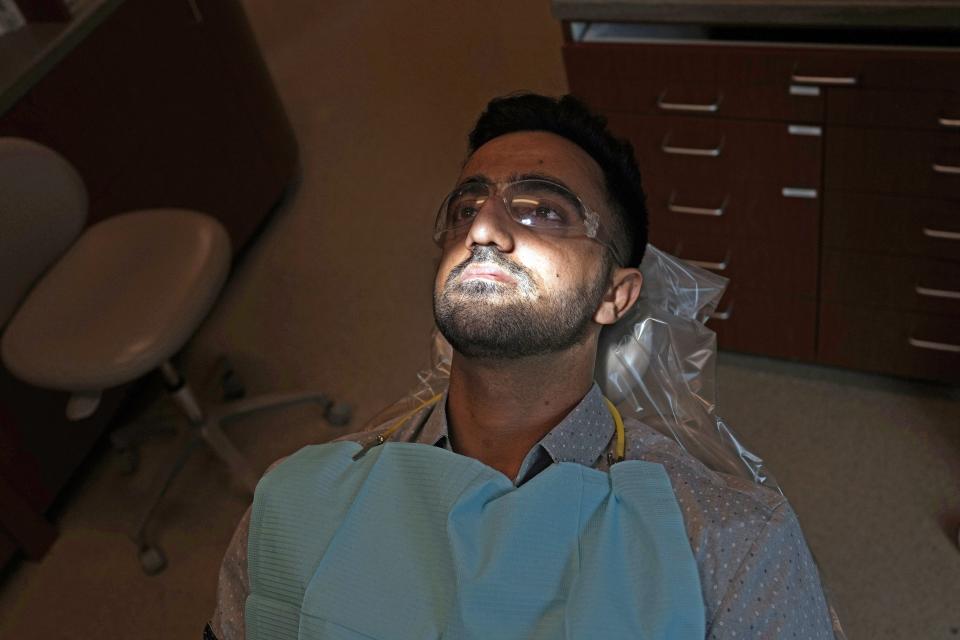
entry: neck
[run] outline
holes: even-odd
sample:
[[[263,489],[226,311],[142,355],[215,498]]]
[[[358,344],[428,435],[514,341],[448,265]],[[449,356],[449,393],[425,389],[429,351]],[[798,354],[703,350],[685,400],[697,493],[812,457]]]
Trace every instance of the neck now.
[[[595,340],[562,353],[515,360],[481,360],[466,358],[455,352],[452,360],[447,406],[448,427],[453,447],[456,452],[476,459],[500,471],[510,479],[515,479],[526,455],[533,446],[554,427],[582,400],[592,386],[596,348]]]

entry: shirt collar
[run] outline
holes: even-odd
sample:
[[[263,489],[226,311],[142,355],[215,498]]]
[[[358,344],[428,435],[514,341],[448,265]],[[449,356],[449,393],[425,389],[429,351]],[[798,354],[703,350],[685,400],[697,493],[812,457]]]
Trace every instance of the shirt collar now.
[[[595,382],[589,391],[575,408],[555,427],[542,438],[539,444],[550,456],[554,462],[573,462],[592,467],[597,459],[603,454],[615,432],[614,422],[604,402],[604,396]]]
[[[553,462],[572,462],[591,467],[605,451],[615,431],[615,427],[599,387],[595,382],[586,395],[568,415],[540,440],[528,454],[524,467],[530,466],[532,454],[539,450],[544,451]],[[440,446],[450,449],[446,408],[447,396],[446,391],[427,419],[415,440],[419,443]],[[521,477],[525,475],[521,470]]]
[[[448,395],[446,390],[440,399],[434,406],[423,427],[414,439],[418,443],[444,447],[450,450],[446,410],[447,399]]]

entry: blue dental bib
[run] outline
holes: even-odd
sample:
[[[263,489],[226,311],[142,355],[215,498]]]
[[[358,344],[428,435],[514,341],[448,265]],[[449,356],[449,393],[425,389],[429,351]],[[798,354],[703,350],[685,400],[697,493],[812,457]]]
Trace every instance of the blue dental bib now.
[[[246,602],[246,635],[249,640],[338,639],[409,639],[704,638],[705,615],[697,568],[668,476],[660,464],[638,461],[618,462],[607,474],[573,463],[555,463],[519,488],[502,474],[476,460],[423,444],[388,443],[373,449],[356,462],[350,459],[361,447],[351,441],[303,448],[264,477],[257,488],[249,530],[248,559],[250,594]]]

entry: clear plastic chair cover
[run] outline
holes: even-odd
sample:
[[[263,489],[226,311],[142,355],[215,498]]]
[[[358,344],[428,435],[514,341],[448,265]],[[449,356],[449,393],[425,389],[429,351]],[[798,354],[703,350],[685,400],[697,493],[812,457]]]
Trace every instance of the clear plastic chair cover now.
[[[688,264],[649,245],[641,265],[644,281],[639,301],[623,319],[602,331],[594,377],[604,393],[626,417],[633,417],[669,436],[713,470],[742,476],[776,490],[780,489],[760,458],[744,447],[734,433],[716,413],[716,379],[715,375],[716,335],[704,323],[715,310],[727,284],[727,278]],[[408,395],[379,413],[366,425],[365,430],[388,426],[401,417],[410,415],[447,388],[452,350],[442,335],[435,331],[431,368],[418,374],[419,382]]]

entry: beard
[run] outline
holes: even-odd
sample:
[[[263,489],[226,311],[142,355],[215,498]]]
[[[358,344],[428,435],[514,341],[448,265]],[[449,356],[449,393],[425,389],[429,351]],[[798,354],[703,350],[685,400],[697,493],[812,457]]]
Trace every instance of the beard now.
[[[543,292],[528,269],[505,258],[501,252],[489,246],[475,247],[471,256],[451,270],[442,287],[434,292],[434,316],[438,328],[455,350],[466,357],[492,359],[516,359],[564,351],[584,341],[588,335],[593,316],[603,297],[610,271],[608,260],[604,259],[602,271],[595,280],[570,290],[559,292]],[[458,276],[473,263],[491,263],[513,276],[514,284],[477,279],[464,283],[457,282]]]

